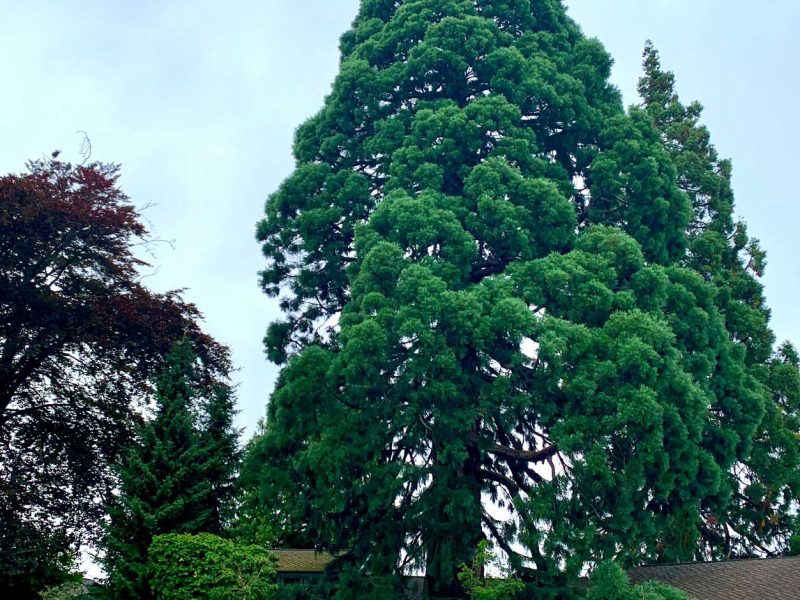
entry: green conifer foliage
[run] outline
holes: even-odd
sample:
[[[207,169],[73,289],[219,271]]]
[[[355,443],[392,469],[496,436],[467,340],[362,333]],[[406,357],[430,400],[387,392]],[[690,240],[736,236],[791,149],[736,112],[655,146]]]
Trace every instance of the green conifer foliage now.
[[[141,428],[136,443],[119,466],[120,491],[112,508],[106,543],[105,565],[109,575],[110,597],[121,600],[139,600],[153,596],[148,581],[147,553],[154,536],[167,533],[194,534],[204,532],[222,532],[231,509],[231,496],[238,452],[235,441],[236,433],[231,427],[232,411],[230,392],[222,382],[207,380],[189,344],[182,342],[176,345],[169,357],[167,366],[156,382],[156,415]]]
[[[355,230],[390,191],[401,189],[413,194],[426,190],[469,200],[462,208],[475,216],[461,224],[477,242],[480,253],[472,259],[473,283],[536,250],[527,248],[524,232],[506,240],[509,212],[491,213],[500,199],[478,199],[464,188],[474,168],[491,159],[505,163],[524,180],[546,180],[577,208],[582,225],[589,222],[589,187],[598,185],[597,202],[590,207],[599,215],[612,214],[617,222],[631,221],[631,234],[640,236],[658,260],[681,253],[682,237],[668,226],[688,218],[684,199],[670,183],[671,167],[654,146],[656,134],[643,120],[625,118],[618,93],[607,81],[612,61],[597,41],[585,38],[557,0],[478,2],[462,0],[414,0],[402,2],[363,2],[353,29],[342,37],[342,68],[324,108],[298,130],[294,149],[298,167],[271,198],[257,234],[269,263],[262,276],[264,291],[275,296],[284,291],[282,304],[288,319],[272,325],[266,340],[271,358],[283,363],[289,350],[310,339],[318,341],[330,317],[340,311],[348,299]],[[538,214],[518,198],[511,203],[519,218],[545,218],[540,229],[569,225],[556,207]],[[590,168],[600,150],[608,150],[607,159]]]
[[[203,462],[204,474],[211,487],[211,491],[208,497],[208,504],[212,517],[205,532],[224,536],[233,523],[237,499],[237,480],[242,455],[239,443],[240,430],[235,427],[233,421],[237,412],[235,406],[236,399],[230,386],[215,381],[207,397],[201,398],[199,423],[200,443],[203,448]]]
[[[652,118],[677,169],[679,186],[691,199],[694,215],[688,231],[688,255],[685,262],[717,288],[717,301],[734,348],[745,355],[743,368],[762,389],[765,413],[754,435],[743,435],[735,452],[726,451],[726,446],[716,442],[721,431],[710,429],[706,445],[721,464],[732,465],[721,495],[708,500],[703,507],[703,556],[716,558],[785,552],[794,531],[796,500],[800,491],[800,448],[798,444],[800,384],[797,352],[786,342],[773,353],[774,336],[768,325],[769,315],[759,277],[763,274],[767,262],[758,241],[749,237],[745,223],[734,221],[734,197],[731,183],[732,167],[730,161],[719,158],[706,127],[700,124],[702,106],[696,102],[684,107],[676,93],[674,75],[662,69],[658,51],[648,42],[644,55],[644,74],[639,85],[643,110]],[[729,413],[718,395],[717,414],[731,425],[740,420],[737,415]]]
[[[705,507],[729,493],[731,468],[747,457],[769,403],[765,387],[751,361],[766,368],[768,357],[751,355],[733,332],[716,283],[694,261],[693,196],[679,186],[682,169],[647,107],[624,112],[618,93],[608,82],[611,60],[597,41],[585,38],[558,0],[364,0],[352,30],[342,37],[342,68],[323,110],[299,129],[295,145],[298,168],[269,200],[258,233],[269,264],[263,274],[264,290],[281,297],[286,319],[271,326],[265,342],[271,359],[286,363],[269,406],[265,432],[251,444],[246,480],[285,540],[302,539],[330,550],[347,550],[350,562],[378,577],[413,565],[425,567],[432,597],[463,597],[456,575],[486,537],[509,555],[512,566],[529,580],[553,589],[575,579],[589,562],[616,559],[628,562],[692,558],[702,541]]]

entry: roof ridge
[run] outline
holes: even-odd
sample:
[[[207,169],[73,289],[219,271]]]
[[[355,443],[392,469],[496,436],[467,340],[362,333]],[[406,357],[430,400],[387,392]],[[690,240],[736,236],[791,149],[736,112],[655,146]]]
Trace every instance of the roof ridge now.
[[[747,562],[766,562],[795,559],[800,561],[800,556],[774,556],[772,557],[743,557],[706,561],[692,561],[661,563],[654,563],[633,567],[633,569],[646,568],[655,568],[671,566],[716,565]]]

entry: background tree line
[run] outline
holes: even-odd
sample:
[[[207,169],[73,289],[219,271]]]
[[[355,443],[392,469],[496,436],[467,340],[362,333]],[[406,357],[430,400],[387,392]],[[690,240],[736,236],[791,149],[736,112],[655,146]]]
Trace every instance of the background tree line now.
[[[141,246],[151,243],[141,219],[117,185],[118,168],[107,164],[74,165],[60,161],[55,153],[50,159],[31,162],[27,173],[0,177],[0,521],[0,589],[13,598],[38,598],[39,591],[56,586],[49,596],[84,594],[76,563],[81,547],[99,550],[108,578],[105,586],[94,589],[109,598],[150,599],[158,589],[174,589],[176,573],[167,568],[177,556],[194,556],[196,569],[207,555],[205,588],[224,590],[228,597],[259,597],[271,589],[272,559],[263,548],[240,547],[217,536],[229,536],[235,510],[236,479],[240,457],[239,431],[234,428],[235,400],[229,381],[231,367],[228,350],[202,331],[198,309],[182,300],[179,293],[155,294],[141,284]],[[156,556],[148,556],[155,539]],[[177,534],[204,534],[195,539]]]

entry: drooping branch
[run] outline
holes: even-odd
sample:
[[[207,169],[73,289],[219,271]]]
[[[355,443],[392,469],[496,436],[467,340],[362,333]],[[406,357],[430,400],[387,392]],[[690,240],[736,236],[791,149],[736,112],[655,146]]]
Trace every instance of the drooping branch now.
[[[484,469],[479,469],[479,475],[484,479],[503,485],[512,496],[519,494],[521,486],[518,483],[504,475]]]
[[[537,566],[537,571],[541,572],[545,570],[545,565],[541,557],[537,552],[533,552],[534,556],[530,557],[522,555],[511,547],[506,538],[498,529],[495,519],[484,511],[482,515],[482,521],[492,536],[503,551],[507,554],[515,568],[520,572],[524,572],[530,575],[535,575],[537,572],[524,565],[524,561],[528,561],[532,560]]]
[[[488,529],[498,545],[510,556],[519,556],[518,552],[514,551],[512,547],[508,543],[504,535],[500,533],[493,518],[485,512],[482,514],[482,520],[484,524]]]
[[[531,451],[521,450],[497,444],[488,449],[489,453],[506,458],[520,461],[538,463],[543,462],[557,454],[558,450],[557,445],[551,445],[536,451]]]
[[[530,468],[527,463],[512,460],[507,462],[513,478],[523,490],[524,489],[528,488],[525,477],[529,478],[539,484],[544,482],[544,478],[538,473]]]

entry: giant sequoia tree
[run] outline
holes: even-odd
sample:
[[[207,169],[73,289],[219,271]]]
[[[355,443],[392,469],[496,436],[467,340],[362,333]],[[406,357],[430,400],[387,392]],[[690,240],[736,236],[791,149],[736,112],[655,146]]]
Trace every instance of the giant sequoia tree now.
[[[424,565],[433,596],[460,595],[455,574],[485,536],[507,553],[513,566],[533,582],[553,589],[568,582],[595,560],[678,560],[760,546],[779,549],[790,526],[795,487],[783,468],[796,464],[797,360],[790,348],[774,359],[759,286],[746,267],[757,272],[762,253],[733,222],[728,163],[718,160],[691,108],[683,108],[651,54],[640,107],[624,112],[618,92],[608,83],[611,60],[597,40],[586,39],[558,0],[364,0],[352,30],[343,36],[341,70],[323,110],[299,129],[295,145],[296,170],[269,200],[258,232],[268,264],[262,276],[265,292],[280,297],[286,318],[270,326],[266,340],[271,359],[286,364],[269,406],[265,432],[250,448],[248,479],[285,539],[348,552],[349,559],[376,575]]]

